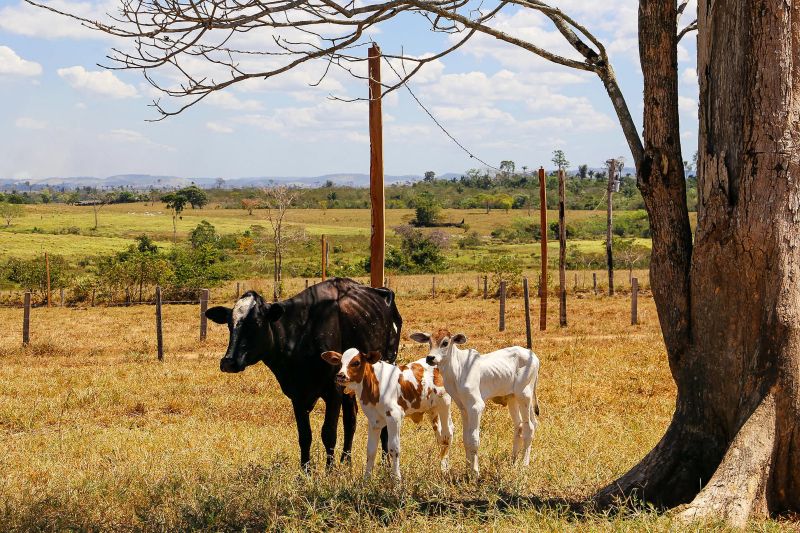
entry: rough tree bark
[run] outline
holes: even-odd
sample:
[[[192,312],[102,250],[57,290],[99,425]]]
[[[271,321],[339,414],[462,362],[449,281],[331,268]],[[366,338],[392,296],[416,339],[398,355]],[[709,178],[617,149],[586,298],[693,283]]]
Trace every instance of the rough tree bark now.
[[[640,0],[640,50],[645,80],[644,159],[637,176],[650,218],[653,236],[651,279],[672,372],[678,388],[675,415],[662,441],[633,469],[596,496],[602,504],[630,493],[667,507],[687,502],[679,516],[690,519],[714,516],[739,527],[752,517],[800,509],[800,468],[798,415],[800,410],[800,300],[799,163],[798,158],[800,75],[792,60],[800,55],[800,4],[751,0],[721,0],[699,3],[698,68],[700,75],[699,187],[698,224],[693,248],[686,206],[677,112],[676,26],[675,2]]]

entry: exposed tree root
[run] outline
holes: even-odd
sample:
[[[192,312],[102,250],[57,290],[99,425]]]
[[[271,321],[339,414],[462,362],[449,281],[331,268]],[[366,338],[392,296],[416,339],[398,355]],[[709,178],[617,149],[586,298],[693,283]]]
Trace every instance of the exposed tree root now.
[[[774,396],[771,392],[762,401],[743,426],[733,441],[716,471],[708,483],[689,505],[678,509],[677,517],[685,522],[708,519],[722,520],[735,527],[744,527],[752,515],[766,515],[768,511],[766,493],[775,443],[776,425],[776,409]]]

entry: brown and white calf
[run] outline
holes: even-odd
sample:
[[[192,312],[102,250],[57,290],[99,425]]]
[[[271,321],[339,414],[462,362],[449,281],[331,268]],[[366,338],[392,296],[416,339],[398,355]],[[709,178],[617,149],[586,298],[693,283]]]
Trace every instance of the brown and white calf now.
[[[454,428],[450,413],[451,400],[445,389],[438,369],[427,364],[424,359],[399,367],[381,360],[380,352],[361,353],[358,349],[352,348],[341,354],[334,351],[328,351],[321,354],[322,358],[330,364],[339,368],[336,378],[338,384],[355,395],[369,423],[365,477],[369,477],[373,468],[381,429],[387,427],[389,440],[388,451],[394,477],[400,480],[400,431],[403,419],[406,415],[418,424],[427,413],[432,424],[440,450],[441,469],[446,469],[448,452]]]
[[[429,344],[430,350],[426,360],[428,364],[437,365],[441,371],[445,388],[461,411],[465,451],[468,464],[475,474],[479,474],[478,459],[481,417],[487,401],[493,401],[508,407],[514,426],[512,461],[516,461],[521,451],[524,465],[529,465],[531,444],[536,427],[539,410],[536,392],[540,362],[536,355],[530,350],[517,346],[505,348],[483,355],[473,349],[463,350],[456,345],[467,342],[464,334],[451,335],[447,329],[440,329],[435,333],[414,333],[410,337],[417,342]]]

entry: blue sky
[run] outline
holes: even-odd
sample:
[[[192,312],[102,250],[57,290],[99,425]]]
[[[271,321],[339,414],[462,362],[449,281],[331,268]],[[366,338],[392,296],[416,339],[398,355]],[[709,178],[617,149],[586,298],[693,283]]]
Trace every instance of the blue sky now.
[[[334,101],[328,96],[355,97],[366,95],[365,83],[342,72],[333,72],[319,87],[309,87],[325,65],[316,63],[281,77],[230,89],[158,124],[146,121],[158,115],[148,105],[155,96],[139,72],[106,71],[99,67],[113,46],[125,45],[69,20],[29,6],[18,0],[0,0],[0,96],[5,103],[0,109],[0,178],[34,179],[52,176],[105,176],[127,173],[175,175],[187,177],[300,176],[369,171],[369,153],[366,104]],[[597,77],[546,62],[528,52],[485,36],[478,36],[449,56],[428,65],[411,82],[412,89],[453,135],[477,155],[495,165],[506,158],[529,167],[548,166],[553,149],[563,149],[573,164],[599,166],[610,156],[631,157],[607,97]],[[402,88],[384,101],[385,172],[391,175],[457,172],[480,166],[446,138]],[[552,2],[593,31],[605,43],[634,117],[640,122],[642,89],[636,37],[636,0],[566,0]],[[426,54],[442,50],[452,37],[428,31],[421,17],[406,17],[385,25],[371,35],[386,53]],[[679,51],[682,139],[685,158],[690,159],[697,145],[697,91],[695,37],[693,33],[682,40]],[[567,52],[566,44],[544,18],[526,10],[510,9],[495,20],[495,26],[547,48]],[[54,6],[96,18],[115,8],[120,0],[52,0]],[[251,46],[269,41],[269,34],[253,37]],[[690,21],[697,7],[691,3],[683,22]],[[390,81],[393,75],[384,65],[383,80]]]

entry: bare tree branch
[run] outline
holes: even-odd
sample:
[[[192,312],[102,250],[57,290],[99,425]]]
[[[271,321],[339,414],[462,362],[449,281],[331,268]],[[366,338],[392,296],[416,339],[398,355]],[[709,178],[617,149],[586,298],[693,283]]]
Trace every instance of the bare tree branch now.
[[[677,40],[678,42],[689,32],[697,30],[697,21],[696,19],[690,23],[685,27],[681,30],[679,32],[677,36]]]

